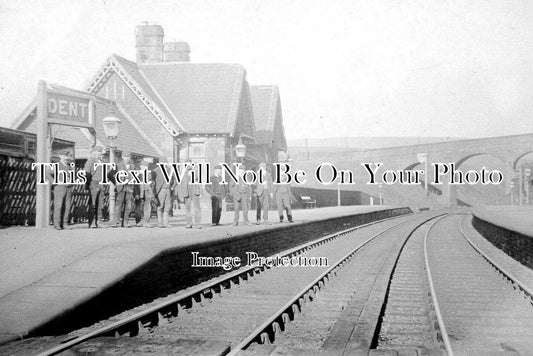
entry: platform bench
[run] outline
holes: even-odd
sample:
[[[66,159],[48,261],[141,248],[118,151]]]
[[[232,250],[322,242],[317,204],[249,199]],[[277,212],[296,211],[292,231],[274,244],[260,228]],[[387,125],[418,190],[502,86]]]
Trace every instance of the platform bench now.
[[[302,196],[300,197],[302,204],[303,208],[316,208],[316,200],[311,199],[311,197],[309,196]]]

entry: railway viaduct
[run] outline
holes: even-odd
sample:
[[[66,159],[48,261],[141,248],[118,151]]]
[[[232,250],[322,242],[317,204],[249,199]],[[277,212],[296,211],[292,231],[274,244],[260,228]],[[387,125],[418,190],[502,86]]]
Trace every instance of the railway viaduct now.
[[[504,177],[504,186],[505,194],[509,194],[511,189],[511,183],[514,177],[518,176],[523,177],[523,172],[521,165],[525,156],[533,152],[533,133],[517,135],[450,141],[435,143],[365,150],[355,153],[355,160],[361,162],[382,162],[387,169],[402,170],[420,169],[420,163],[417,158],[417,154],[426,153],[428,164],[439,162],[446,163],[455,163],[456,168],[460,168],[462,164],[473,157],[486,155],[494,157],[502,163],[505,168],[502,172]],[[448,205],[453,205],[456,201],[456,192],[457,186],[445,182],[442,186],[442,200]],[[522,172],[520,174],[514,172]]]

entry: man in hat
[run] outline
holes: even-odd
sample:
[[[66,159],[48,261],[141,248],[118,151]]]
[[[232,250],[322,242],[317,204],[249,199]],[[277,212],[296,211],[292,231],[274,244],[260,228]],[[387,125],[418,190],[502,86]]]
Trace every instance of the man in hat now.
[[[53,220],[54,228],[59,230],[64,229],[64,224],[67,223],[69,218],[71,205],[72,184],[55,184],[53,190],[54,195],[53,204],[54,202]],[[59,154],[60,159],[58,163],[59,171],[70,171],[73,169],[70,165],[69,160],[69,154],[71,157],[71,153],[67,151]]]
[[[155,189],[157,205],[157,209],[158,227],[163,228],[168,228],[172,227],[169,223],[169,213],[171,208],[172,200],[171,198],[172,192],[175,187],[175,179],[172,175],[170,182],[166,182],[162,173],[159,169],[157,172],[152,172],[152,180],[155,176]],[[160,163],[168,163],[168,159],[165,157],[161,157],[159,160]]]
[[[103,179],[101,165],[96,168],[93,166],[98,163],[102,163],[102,156],[105,150],[103,147],[94,147],[90,156],[85,165],[84,169],[87,175],[87,181],[86,188],[90,191],[89,200],[89,215],[88,224],[90,229],[94,222],[94,227],[98,229],[98,221],[102,218],[102,214],[104,195],[104,191],[103,193],[104,186],[100,184]]]
[[[261,162],[259,166],[258,175],[260,175],[260,178],[258,178],[254,187],[254,195],[256,198],[256,204],[257,208],[256,213],[256,224],[260,225],[261,221],[261,212],[263,209],[263,220],[265,224],[269,225],[269,201],[272,195],[272,178],[270,174],[267,170],[265,162]]]
[[[283,222],[284,218],[283,214],[283,210],[285,210],[287,215],[287,219],[291,224],[293,221],[292,217],[291,202],[291,196],[292,196],[290,183],[283,183],[274,185],[274,189],[273,193],[275,197],[279,216],[280,222]]]
[[[214,175],[210,177],[211,184],[206,184],[205,189],[211,197],[212,215],[212,225],[215,226],[220,225],[220,221],[222,208],[222,200],[226,194],[226,185],[220,184],[222,177],[221,175],[222,171],[222,167],[219,165],[215,165]]]
[[[148,184],[140,184],[140,193],[139,198],[141,199],[143,206],[143,227],[151,228],[152,226],[149,221],[151,216],[152,206],[152,201],[156,200],[156,190],[155,176],[149,168],[149,162],[144,159],[140,164],[140,171],[146,170],[147,177],[147,181],[152,182]]]
[[[72,219],[71,214],[71,210],[72,194],[74,189],[74,185],[71,184],[66,186],[66,195],[65,199],[66,205],[65,211],[64,224],[65,222],[69,225],[73,224],[71,222]],[[75,165],[75,161],[72,152],[68,151],[67,156],[67,163],[69,166],[70,170],[74,170],[75,168],[74,167],[70,167],[71,163]]]
[[[127,176],[124,180],[126,184],[120,184],[116,181],[115,210],[113,218],[110,222],[110,227],[133,227],[135,224],[128,225],[128,221],[132,208],[133,190],[133,185],[128,182],[133,178],[129,172]],[[134,169],[130,157],[130,153],[126,151],[122,151],[122,161],[117,164],[117,171],[120,170],[129,171]]]
[[[246,225],[250,225],[248,220],[249,200],[251,196],[252,190],[251,185],[243,182],[242,178],[244,174],[245,170],[245,166],[240,164],[237,174],[238,182],[230,181],[230,192],[233,198],[234,206],[234,226],[238,225],[239,217],[239,211],[242,210],[244,223]]]
[[[193,225],[192,211],[194,207],[194,227],[200,229],[202,228],[201,223],[201,213],[200,202],[201,186],[192,180],[192,169],[193,169],[191,160],[187,160],[185,168],[186,170],[181,182],[178,187],[178,198],[185,206],[186,228],[192,228]]]

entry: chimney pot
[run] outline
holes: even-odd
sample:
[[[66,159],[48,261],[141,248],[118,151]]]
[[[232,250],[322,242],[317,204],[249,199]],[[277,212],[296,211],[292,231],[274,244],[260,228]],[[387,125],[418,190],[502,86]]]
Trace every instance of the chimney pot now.
[[[188,43],[184,41],[171,41],[173,42],[168,42],[164,44],[164,62],[173,62],[177,61],[186,62],[190,61],[190,57],[189,55],[191,51]]]
[[[146,21],[143,21],[138,27],[137,25],[135,34],[136,38],[137,64],[163,62],[163,46],[164,30],[160,25],[150,24]]]

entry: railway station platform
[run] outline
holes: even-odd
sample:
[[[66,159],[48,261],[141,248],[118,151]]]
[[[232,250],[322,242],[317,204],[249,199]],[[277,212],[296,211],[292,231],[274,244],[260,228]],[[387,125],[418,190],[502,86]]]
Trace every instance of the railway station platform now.
[[[504,229],[528,236],[533,238],[533,206],[526,206],[524,205],[520,206],[514,205],[512,206],[488,206],[478,207],[473,209],[473,215],[477,218]]]
[[[472,212],[473,216],[472,224],[476,230],[495,246],[522,264],[533,269],[533,206],[526,206],[486,206],[474,208]]]
[[[221,269],[191,268],[191,252],[196,251],[206,256],[244,256],[245,251],[255,251],[261,256],[266,256],[332,232],[377,220],[411,212],[408,208],[392,206],[352,206],[297,210],[293,211],[294,223],[280,223],[273,219],[277,214],[271,210],[271,225],[232,226],[233,212],[223,212],[220,226],[210,226],[210,214],[203,214],[202,229],[185,229],[183,215],[171,219],[172,228],[127,228],[87,229],[85,224],[72,226],[71,230],[37,229],[30,227],[11,227],[0,230],[0,344],[30,335],[47,334],[61,332],[72,326],[81,326],[89,320],[112,315],[117,312],[117,306],[130,307],[136,303],[149,301],[158,297],[162,293],[171,293],[194,281],[225,272]],[[255,212],[249,212],[250,222],[255,223]],[[139,295],[146,299],[139,300]]]

